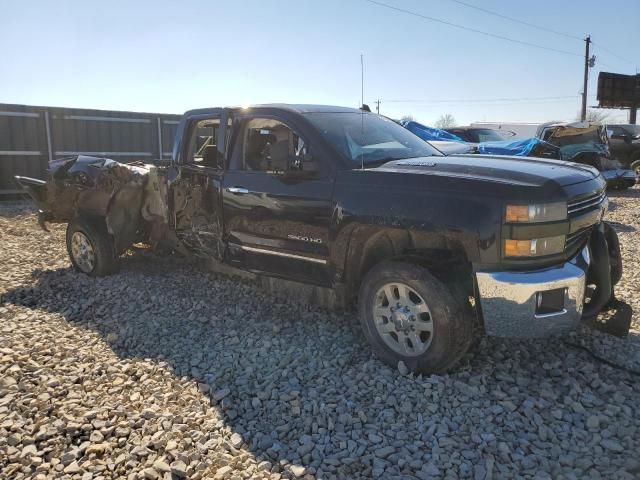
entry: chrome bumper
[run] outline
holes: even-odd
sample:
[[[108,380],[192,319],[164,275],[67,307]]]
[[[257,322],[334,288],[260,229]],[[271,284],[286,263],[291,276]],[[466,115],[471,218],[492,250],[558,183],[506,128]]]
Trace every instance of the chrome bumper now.
[[[505,337],[523,338],[542,337],[565,332],[574,328],[579,324],[582,315],[587,271],[590,261],[589,252],[586,246],[578,255],[561,266],[542,270],[521,272],[477,272],[476,276],[480,303],[487,335]],[[544,292],[555,291],[556,299],[563,296],[562,304],[551,311],[541,310],[540,305],[545,297]]]

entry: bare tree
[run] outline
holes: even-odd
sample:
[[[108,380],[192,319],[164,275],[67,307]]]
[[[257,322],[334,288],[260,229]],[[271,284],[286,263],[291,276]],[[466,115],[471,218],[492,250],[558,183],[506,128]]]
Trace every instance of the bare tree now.
[[[411,121],[415,121],[415,118],[411,115],[405,115],[401,117],[400,122],[404,123],[407,122]]]
[[[456,126],[456,121],[453,115],[449,114],[443,114],[445,115],[441,115],[434,125],[436,128],[443,129],[454,127]]]
[[[592,123],[604,123],[610,119],[610,113],[602,110],[592,109],[587,109],[586,121]],[[579,111],[576,116],[576,120],[580,121],[581,117],[581,112]]]

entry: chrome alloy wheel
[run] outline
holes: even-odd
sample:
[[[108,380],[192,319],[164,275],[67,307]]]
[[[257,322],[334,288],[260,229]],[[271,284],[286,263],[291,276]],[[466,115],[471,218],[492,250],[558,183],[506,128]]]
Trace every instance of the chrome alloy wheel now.
[[[420,355],[427,351],[431,343],[434,332],[434,323],[428,306],[422,297],[412,288],[405,284],[396,282],[383,285],[378,291],[375,297],[375,304],[373,309],[374,321],[378,333],[383,340],[394,352],[404,356],[412,357]]]
[[[92,272],[95,266],[95,253],[91,243],[85,234],[79,231],[73,233],[71,240],[71,249],[74,261],[80,270],[86,273]]]

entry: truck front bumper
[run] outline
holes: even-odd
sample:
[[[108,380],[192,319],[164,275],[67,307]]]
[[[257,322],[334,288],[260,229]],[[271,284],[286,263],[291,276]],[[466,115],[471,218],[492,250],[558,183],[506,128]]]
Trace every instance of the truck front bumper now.
[[[558,334],[574,329],[580,322],[583,310],[586,281],[590,260],[589,248],[585,247],[579,254],[561,266],[542,270],[519,272],[476,272],[479,300],[486,334],[492,336],[522,338],[543,337]]]

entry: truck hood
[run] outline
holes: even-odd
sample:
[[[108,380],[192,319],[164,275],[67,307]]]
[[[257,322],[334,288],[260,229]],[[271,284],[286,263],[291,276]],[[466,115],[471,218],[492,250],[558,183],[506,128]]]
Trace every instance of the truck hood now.
[[[452,155],[441,157],[421,157],[391,161],[375,169],[381,171],[445,176],[527,186],[541,186],[551,181],[563,186],[584,182],[598,177],[599,173],[595,168],[585,165],[570,162],[530,157],[493,156],[487,155]]]

